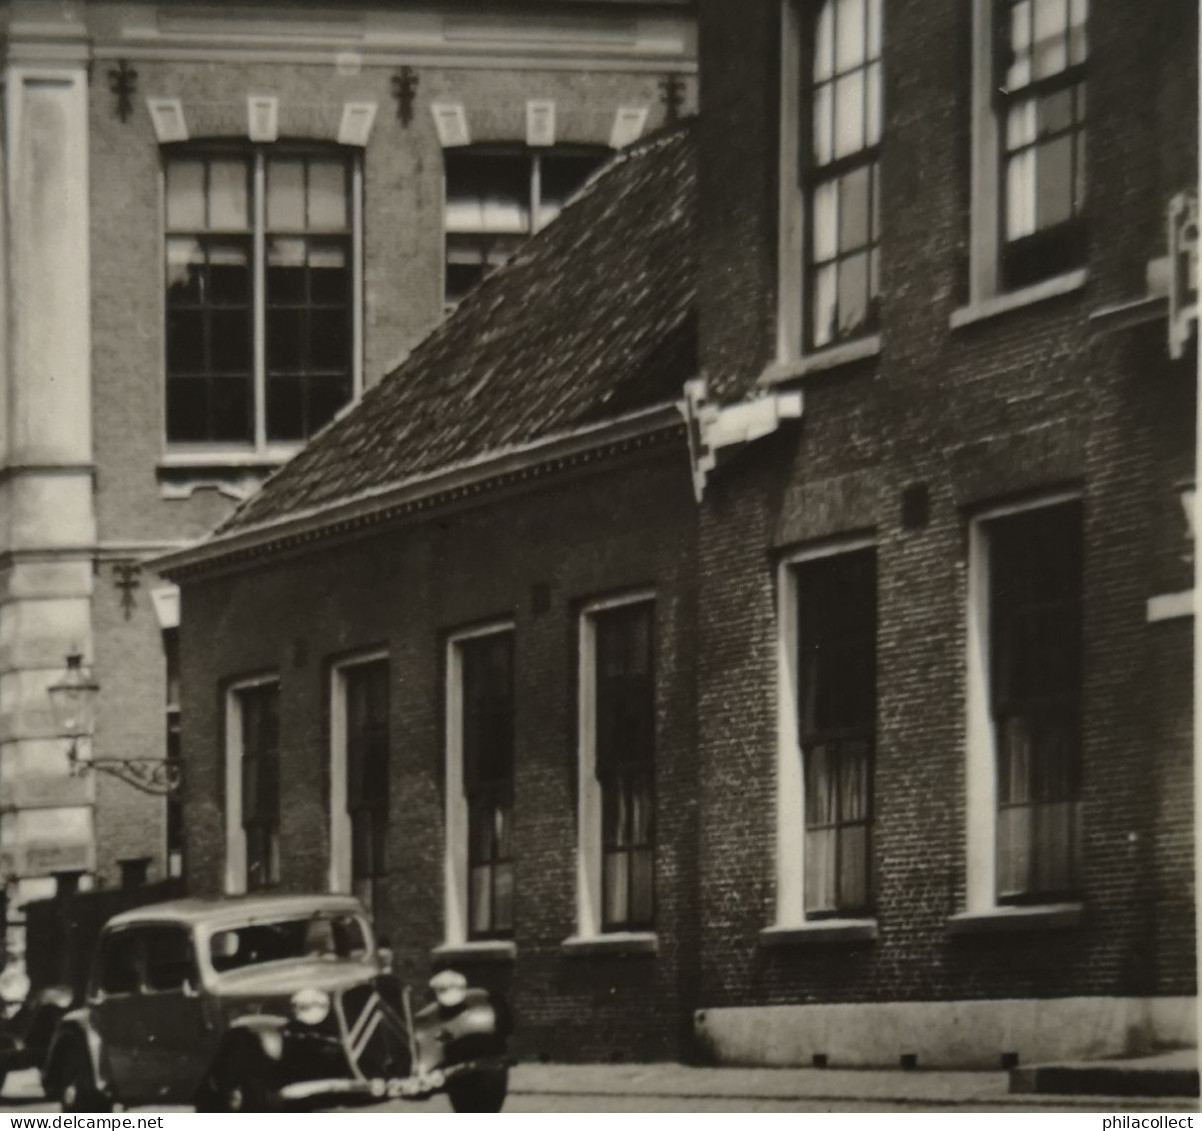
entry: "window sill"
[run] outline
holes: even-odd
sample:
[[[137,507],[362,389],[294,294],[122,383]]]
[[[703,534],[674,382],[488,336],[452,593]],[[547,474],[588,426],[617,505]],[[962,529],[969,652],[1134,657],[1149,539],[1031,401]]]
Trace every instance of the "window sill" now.
[[[438,961],[473,963],[504,963],[513,962],[517,955],[517,945],[512,940],[496,939],[443,944],[433,949],[432,958]]]
[[[869,336],[833,346],[797,359],[773,362],[761,375],[758,382],[762,386],[770,386],[879,356],[881,352],[881,338],[879,334]]]
[[[621,957],[641,955],[655,955],[658,951],[658,936],[652,932],[615,932],[596,936],[572,936],[562,942],[561,949],[566,957]]]
[[[1005,934],[1023,932],[1065,929],[1079,926],[1083,920],[1084,905],[1079,902],[1030,906],[1000,906],[981,912],[964,912],[951,916],[948,921],[948,932],[953,935]]]
[[[225,468],[245,469],[274,468],[288,461],[300,450],[303,444],[272,446],[261,450],[238,448],[234,449],[186,450],[175,450],[166,452],[156,465],[158,470],[169,472],[195,469],[206,470]]]
[[[1081,268],[1014,291],[999,294],[959,308],[952,313],[949,324],[953,330],[995,317],[1082,289],[1088,281],[1088,269]]]
[[[771,948],[791,946],[819,945],[827,943],[869,942],[877,939],[877,923],[875,919],[820,919],[789,926],[774,926],[761,930],[759,937],[761,947]]]

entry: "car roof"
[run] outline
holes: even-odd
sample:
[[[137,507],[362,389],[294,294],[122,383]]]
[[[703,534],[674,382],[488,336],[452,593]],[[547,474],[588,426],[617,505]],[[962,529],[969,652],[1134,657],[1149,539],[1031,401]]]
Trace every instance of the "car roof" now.
[[[364,913],[362,905],[352,896],[328,894],[273,895],[256,894],[243,896],[185,898],[141,906],[121,913],[111,918],[106,925],[106,929],[142,923],[176,922],[187,925],[208,924],[221,928],[274,918],[310,915],[321,912]]]

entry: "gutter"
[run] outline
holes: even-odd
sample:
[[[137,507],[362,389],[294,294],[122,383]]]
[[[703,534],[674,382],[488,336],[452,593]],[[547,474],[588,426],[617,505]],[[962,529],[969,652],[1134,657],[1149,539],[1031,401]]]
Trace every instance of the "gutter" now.
[[[336,500],[248,527],[213,536],[145,563],[160,576],[173,580],[200,567],[213,566],[225,560],[314,539],[343,529],[373,524],[420,507],[427,508],[433,500],[443,496],[451,498],[478,491],[491,481],[512,476],[523,477],[550,464],[580,462],[602,449],[639,446],[659,433],[681,430],[685,426],[676,403],[667,403],[572,431],[500,449],[393,484],[370,489],[353,498]]]

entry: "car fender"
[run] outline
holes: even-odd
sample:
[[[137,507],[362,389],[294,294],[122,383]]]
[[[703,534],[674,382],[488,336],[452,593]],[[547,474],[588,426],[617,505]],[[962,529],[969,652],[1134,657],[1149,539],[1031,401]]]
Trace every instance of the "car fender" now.
[[[460,1063],[478,1058],[495,1056],[503,1053],[508,1033],[508,1013],[501,999],[495,998],[483,989],[473,988],[468,990],[462,1005],[449,1008],[434,1003],[421,1010],[415,1018],[415,1028],[422,1061],[427,1065]]]
[[[99,1090],[104,1091],[107,1085],[103,1070],[103,1051],[100,1037],[91,1022],[90,1011],[84,1007],[67,1012],[61,1017],[49,1045],[42,1070],[42,1075],[48,1086],[48,1090],[57,1090],[55,1071],[58,1060],[72,1043],[82,1043],[88,1054],[94,1082]]]
[[[235,1050],[250,1044],[267,1059],[277,1063],[282,1060],[285,1042],[284,1028],[288,1023],[286,1019],[268,1014],[248,1014],[237,1018],[230,1023],[218,1054],[218,1060]]]

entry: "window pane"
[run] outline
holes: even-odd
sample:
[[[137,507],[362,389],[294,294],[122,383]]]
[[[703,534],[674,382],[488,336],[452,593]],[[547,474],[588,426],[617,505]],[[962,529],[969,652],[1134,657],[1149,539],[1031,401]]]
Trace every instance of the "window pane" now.
[[[1006,172],[1007,182],[1006,234],[1008,239],[1013,240],[1032,234],[1036,230],[1035,213],[1035,185],[1036,157],[1035,150],[1028,149],[1008,159]]]
[[[1067,0],[1035,0],[1034,41],[1033,45],[1034,63],[1034,75],[1036,79],[1055,74],[1067,67]]]
[[[1061,132],[1072,127],[1074,123],[1073,100],[1074,94],[1073,87],[1055,92],[1037,100],[1039,123],[1038,131],[1040,136]]]
[[[821,182],[815,187],[812,197],[813,262],[819,263],[832,259],[837,254],[838,214],[838,197],[839,183],[837,179]]]
[[[320,309],[312,309],[309,314],[309,370],[314,371],[349,371],[351,362],[349,312],[342,309]]]
[[[208,247],[209,281],[208,301],[217,305],[248,305],[250,297],[250,250],[244,243],[210,243]]]
[[[494,869],[494,902],[492,930],[497,933],[512,931],[513,924],[514,868],[508,864],[497,864]]]
[[[1073,140],[1072,136],[1064,136],[1037,148],[1037,179],[1036,226],[1040,229],[1051,227],[1070,219],[1073,214],[1073,178],[1072,174]]]
[[[183,378],[172,377],[166,382],[167,405],[167,437],[173,441],[198,441],[206,438],[208,430],[208,381],[202,377]]]
[[[883,0],[868,0],[868,56],[871,60],[880,58],[882,41],[883,9]]]
[[[217,230],[244,230],[249,226],[248,165],[242,160],[212,160],[209,167],[209,228]]]
[[[203,287],[205,256],[201,241],[197,239],[174,237],[166,241],[167,273],[167,305],[197,305],[203,301]]]
[[[343,305],[349,304],[351,278],[347,250],[344,245],[312,243],[309,248],[310,297],[313,304]]]
[[[867,743],[849,740],[840,744],[838,752],[839,794],[839,816],[842,821],[865,821],[869,818],[870,790],[870,750]]]
[[[303,239],[274,237],[267,241],[267,303],[272,304],[299,304],[305,301],[305,280],[306,244]]]
[[[445,158],[447,183],[445,226],[448,231],[478,231],[527,232],[530,226],[530,194],[532,170],[530,157],[525,154],[448,153]]]
[[[245,309],[217,309],[210,312],[210,343],[212,372],[218,374],[249,374],[252,368],[251,327],[249,312]]]
[[[881,79],[881,65],[877,63],[870,66],[867,70],[867,87],[866,91],[867,111],[867,131],[866,144],[870,146],[878,144],[881,138],[882,108],[883,101]]]
[[[617,852],[606,855],[604,863],[604,920],[607,925],[621,925],[627,923],[629,914],[628,865],[629,858],[625,852]]]
[[[838,868],[839,908],[856,909],[867,907],[868,902],[869,885],[868,868],[868,831],[864,825],[841,827],[838,836]]]
[[[127,994],[137,992],[140,986],[141,940],[136,932],[126,931],[110,936],[106,941],[101,963],[100,976],[100,987],[106,994]]]
[[[166,222],[169,230],[186,231],[198,231],[205,228],[204,162],[199,160],[172,160],[166,166]]]
[[[304,439],[304,403],[303,380],[300,376],[289,377],[271,376],[267,383],[267,431],[269,439],[283,441]]]
[[[826,745],[816,744],[806,750],[805,758],[806,778],[806,826],[819,826],[833,824],[837,818],[837,800],[835,776],[831,758],[832,748]]]
[[[835,125],[835,155],[840,158],[863,148],[865,136],[865,71],[857,70],[836,80],[835,87],[836,118]]]
[[[821,268],[814,273],[813,320],[813,338],[815,347],[820,347],[834,341],[837,326],[836,315],[838,272],[835,265]]]
[[[1031,810],[1026,806],[1001,810],[998,814],[998,834],[997,879],[999,897],[1014,896],[1028,891],[1031,886],[1031,867],[1030,850],[1031,828]]]
[[[804,863],[804,880],[805,908],[807,912],[829,911],[836,908],[835,864],[837,831],[833,829],[807,830],[805,838]]]
[[[286,308],[269,308],[267,312],[267,368],[272,373],[298,372],[304,369],[305,321],[305,311]]]
[[[340,409],[344,407],[351,399],[351,383],[349,375],[317,376],[308,379],[309,393],[308,435],[311,435],[331,421]]]
[[[544,152],[539,156],[540,176],[540,198],[536,227],[541,229],[555,217],[567,201],[585,182],[591,174],[601,163],[602,159],[599,155],[587,154],[557,154],[553,152]]]
[[[1010,107],[1006,123],[1007,128],[1006,137],[1007,148],[1012,151],[1028,146],[1036,140],[1037,132],[1037,101],[1031,98]]]
[[[1084,62],[1088,54],[1087,33],[1087,0],[1071,0],[1070,9],[1070,63],[1077,64]]]
[[[827,83],[815,88],[813,95],[813,150],[815,163],[821,165],[829,163],[833,158],[833,84]]]
[[[206,369],[204,342],[204,315],[202,310],[187,310],[169,309],[167,319],[167,372],[169,376],[204,373]]]
[[[340,160],[314,160],[309,161],[309,208],[308,223],[310,228],[323,229],[344,229],[349,227],[348,209],[347,166]]]
[[[471,869],[469,885],[470,917],[471,930],[473,934],[487,933],[491,927],[491,869],[486,866]]]
[[[840,180],[839,229],[839,247],[842,252],[863,246],[869,241],[869,199],[870,167],[863,166],[850,172]]]
[[[818,15],[815,32],[814,65],[814,78],[820,81],[831,77],[833,73],[834,49],[834,11],[836,0],[825,0]]]
[[[253,439],[253,425],[251,415],[251,383],[249,377],[223,377],[212,379],[210,383],[211,407],[211,433],[209,437],[214,440],[246,442]]]
[[[1031,0],[1022,0],[1013,6],[1011,13],[1011,43],[1012,61],[1008,70],[1006,82],[1009,90],[1016,90],[1027,85],[1031,80],[1031,21],[1032,17]]]
[[[267,164],[267,225],[274,230],[302,230],[305,225],[304,173],[304,161],[299,159],[273,159]]]
[[[630,859],[631,872],[630,881],[630,918],[632,925],[650,925],[654,916],[654,878],[653,873],[654,863],[653,852],[649,849],[637,849],[632,852]]]
[[[839,332],[842,337],[857,330],[867,322],[869,312],[868,305],[868,255],[860,254],[841,261],[839,275]]]
[[[836,29],[836,65],[839,73],[863,64],[866,39],[865,13],[865,0],[837,0]]]

